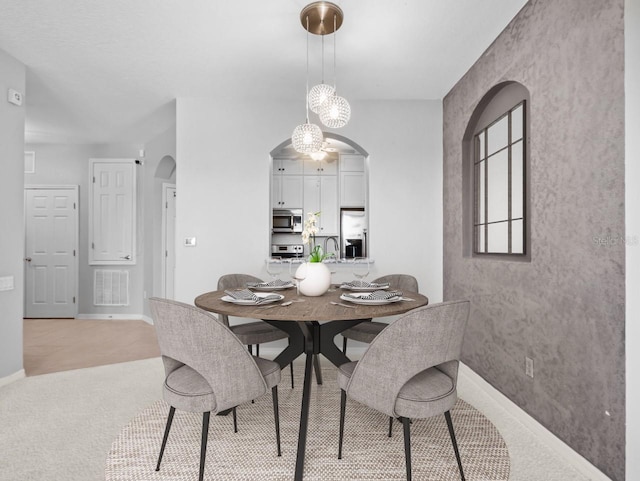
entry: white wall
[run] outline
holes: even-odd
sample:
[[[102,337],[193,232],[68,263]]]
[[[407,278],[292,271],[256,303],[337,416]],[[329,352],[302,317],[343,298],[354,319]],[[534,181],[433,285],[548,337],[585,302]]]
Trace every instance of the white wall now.
[[[162,182],[175,183],[176,172],[165,172],[163,168],[158,171],[159,163],[168,156],[172,158],[175,164],[176,152],[176,138],[175,125],[145,144],[145,154],[144,165],[142,169],[143,175],[142,191],[140,195],[143,210],[142,215],[143,229],[141,234],[144,256],[144,276],[143,291],[146,295],[146,298],[161,295],[162,289],[161,281],[162,275],[161,271],[162,243]],[[151,315],[149,306],[145,299],[142,312],[147,316]]]
[[[14,290],[0,291],[0,385],[2,380],[23,370],[22,345],[22,337],[24,250],[24,216],[23,212],[24,198],[23,189],[24,163],[24,132],[25,106],[16,106],[7,102],[6,93],[10,87],[25,95],[25,66],[0,49],[0,164],[1,172],[0,179],[0,212],[0,276],[14,276]]]
[[[626,421],[626,479],[630,481],[640,479],[640,408],[640,377],[637,370],[640,366],[640,299],[637,295],[640,291],[640,216],[637,211],[640,204],[640,139],[638,135],[640,131],[640,3],[636,0],[626,0],[625,5],[625,120],[626,140],[625,165],[626,199],[626,234],[627,238],[626,259]]]
[[[36,173],[24,175],[24,184],[29,185],[80,185],[79,206],[79,275],[78,314],[105,315],[126,315],[130,314],[138,316],[143,313],[143,264],[145,260],[145,251],[143,243],[144,231],[142,227],[143,211],[142,197],[144,192],[144,169],[139,165],[137,172],[138,205],[137,266],[121,266],[130,272],[130,305],[125,307],[99,307],[93,305],[93,297],[94,271],[101,266],[89,266],[88,261],[88,226],[89,158],[137,158],[142,145],[122,144],[86,144],[82,145],[68,144],[28,144],[24,149],[36,152]]]
[[[177,99],[177,147],[178,171],[176,299],[191,303],[198,294],[215,289],[218,277],[228,272],[243,272],[265,277],[264,262],[269,243],[269,152],[290,136],[295,126],[304,120],[304,100],[295,103],[272,100],[222,99]],[[376,101],[353,103],[351,124],[337,132],[360,145],[370,154],[370,252],[376,263],[372,277],[386,273],[404,272],[414,274],[419,280],[422,290],[433,302],[442,299],[442,114],[440,101]],[[183,247],[184,237],[197,237],[197,247]]]

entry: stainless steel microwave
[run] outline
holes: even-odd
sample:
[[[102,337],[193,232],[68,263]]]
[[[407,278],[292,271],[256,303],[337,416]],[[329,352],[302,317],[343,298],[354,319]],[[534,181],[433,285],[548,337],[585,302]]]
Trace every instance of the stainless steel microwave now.
[[[274,209],[273,211],[272,228],[274,233],[302,233],[302,209]]]

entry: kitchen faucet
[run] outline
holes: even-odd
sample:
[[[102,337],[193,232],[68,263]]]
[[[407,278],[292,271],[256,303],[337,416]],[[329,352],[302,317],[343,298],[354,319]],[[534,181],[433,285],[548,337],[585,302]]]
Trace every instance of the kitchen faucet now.
[[[334,248],[333,252],[339,256],[339,244],[338,240],[336,236],[330,236],[326,238],[325,237],[324,245],[324,249],[325,255],[328,251],[328,240],[332,240],[334,244]]]

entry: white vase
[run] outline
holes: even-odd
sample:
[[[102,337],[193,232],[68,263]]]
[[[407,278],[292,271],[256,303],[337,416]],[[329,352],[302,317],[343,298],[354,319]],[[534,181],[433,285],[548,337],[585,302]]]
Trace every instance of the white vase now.
[[[308,262],[299,266],[296,272],[296,277],[302,279],[299,283],[299,290],[301,294],[311,297],[323,295],[329,289],[331,281],[331,273],[329,269],[324,263],[318,262]]]

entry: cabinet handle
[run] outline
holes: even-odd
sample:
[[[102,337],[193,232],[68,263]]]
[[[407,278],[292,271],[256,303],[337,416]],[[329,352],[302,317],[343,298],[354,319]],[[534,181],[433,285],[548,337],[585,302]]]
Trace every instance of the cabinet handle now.
[[[26,257],[25,260],[27,262],[31,262],[32,260],[32,258],[28,257]]]

